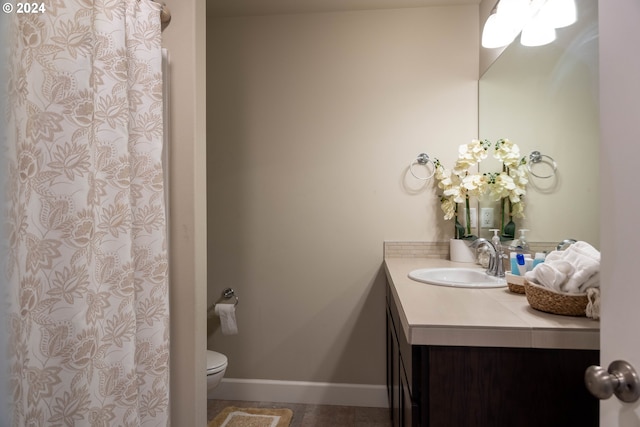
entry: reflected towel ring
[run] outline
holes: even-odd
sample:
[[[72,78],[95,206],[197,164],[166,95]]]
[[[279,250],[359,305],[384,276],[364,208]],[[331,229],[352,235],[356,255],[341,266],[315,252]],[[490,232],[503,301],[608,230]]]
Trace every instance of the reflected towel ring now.
[[[536,177],[545,179],[550,178],[555,175],[557,168],[557,164],[553,158],[547,155],[542,154],[538,151],[532,151],[529,155],[529,161],[527,164],[527,168],[530,174]],[[545,163],[549,164],[552,168],[552,173],[548,175],[539,175],[533,172],[531,165],[539,163]]]
[[[436,170],[435,163],[430,158],[428,154],[424,153],[420,153],[415,160],[410,163],[409,169],[411,173],[416,179],[423,180],[427,180],[431,179],[434,175]],[[416,163],[417,164],[425,166],[430,162],[432,166],[432,171],[430,175],[426,177],[421,177],[415,174],[413,167]]]

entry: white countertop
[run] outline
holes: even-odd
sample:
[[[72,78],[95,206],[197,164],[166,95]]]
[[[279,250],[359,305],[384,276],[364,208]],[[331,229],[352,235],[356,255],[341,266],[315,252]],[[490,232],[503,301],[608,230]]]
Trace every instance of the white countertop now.
[[[413,345],[442,345],[465,346],[554,348],[565,349],[599,349],[599,322],[585,317],[577,317],[549,314],[531,308],[524,295],[510,292],[508,288],[476,289],[435,286],[415,281],[407,276],[411,270],[422,268],[460,266],[482,268],[478,265],[456,263],[446,260],[423,258],[387,258],[384,263],[391,290],[398,308],[403,330],[408,342]]]

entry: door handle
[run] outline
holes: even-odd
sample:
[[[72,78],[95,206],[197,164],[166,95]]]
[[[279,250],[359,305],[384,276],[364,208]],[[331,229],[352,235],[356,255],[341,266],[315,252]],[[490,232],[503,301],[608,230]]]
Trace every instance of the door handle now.
[[[608,399],[614,394],[622,401],[631,403],[637,401],[640,397],[640,379],[634,368],[626,361],[617,360],[612,362],[606,370],[600,366],[593,365],[587,368],[585,375],[585,385],[592,395],[599,399]]]

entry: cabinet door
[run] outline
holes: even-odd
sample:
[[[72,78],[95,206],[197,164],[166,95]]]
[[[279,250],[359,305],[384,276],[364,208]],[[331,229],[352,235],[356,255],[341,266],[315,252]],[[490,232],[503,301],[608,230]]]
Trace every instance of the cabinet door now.
[[[429,425],[433,427],[491,427],[496,426],[519,427],[598,427],[598,401],[590,395],[584,385],[584,367],[598,363],[598,350],[575,350],[512,348],[452,347],[430,346],[429,351],[429,371],[425,386],[428,390]]]
[[[410,392],[406,376],[404,374],[404,369],[401,360],[400,363],[400,373],[401,397],[402,401],[400,406],[402,419],[400,424],[404,427],[414,427],[414,406],[412,401]]]
[[[400,360],[398,344],[392,319],[389,312],[387,312],[387,387],[391,417],[393,427],[401,427],[401,395],[400,372]]]

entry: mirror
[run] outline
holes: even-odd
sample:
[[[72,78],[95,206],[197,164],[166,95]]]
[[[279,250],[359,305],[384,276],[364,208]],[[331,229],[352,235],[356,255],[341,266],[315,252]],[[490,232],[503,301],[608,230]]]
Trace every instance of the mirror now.
[[[527,237],[530,242],[558,242],[566,238],[586,241],[599,248],[599,140],[597,0],[576,0],[579,21],[568,27],[557,29],[557,39],[549,45],[534,47],[521,46],[518,37],[486,71],[479,81],[479,138],[494,142],[505,137],[518,145],[523,156],[537,150],[543,155],[542,162],[531,166],[534,173],[540,176],[553,175],[547,179],[530,176],[525,202],[524,218],[514,218],[517,238],[520,228],[528,229]],[[494,209],[494,227],[479,227],[480,236],[490,238],[489,228],[500,228],[500,204],[481,199],[479,213],[486,207]],[[491,155],[480,164],[480,172],[498,172],[502,166]],[[553,174],[551,158],[557,163],[557,171]]]

